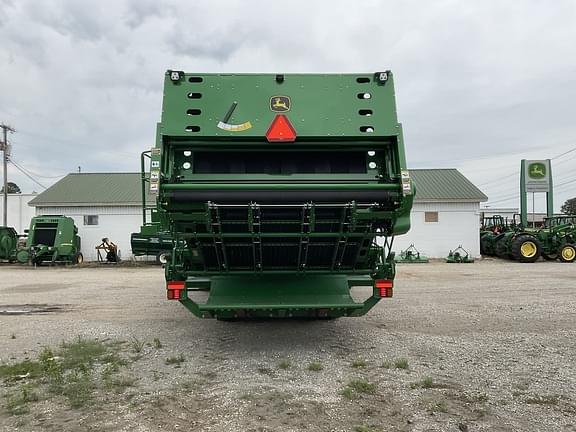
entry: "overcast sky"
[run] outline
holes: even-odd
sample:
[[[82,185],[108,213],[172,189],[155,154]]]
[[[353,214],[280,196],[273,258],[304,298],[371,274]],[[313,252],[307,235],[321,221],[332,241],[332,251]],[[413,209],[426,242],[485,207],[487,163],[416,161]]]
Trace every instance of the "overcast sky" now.
[[[0,120],[18,130],[11,137],[13,159],[46,187],[81,165],[83,172],[138,171],[139,153],[153,145],[155,123],[159,120],[164,70],[171,68],[194,72],[364,72],[391,69],[395,74],[399,118],[404,127],[409,168],[457,167],[489,196],[493,207],[518,205],[518,174],[520,159],[559,157],[553,161],[557,208],[576,193],[576,149],[576,117],[576,0],[472,1],[443,0],[351,1],[244,1],[73,0],[0,0]],[[8,176],[26,192],[44,190],[10,165]]]

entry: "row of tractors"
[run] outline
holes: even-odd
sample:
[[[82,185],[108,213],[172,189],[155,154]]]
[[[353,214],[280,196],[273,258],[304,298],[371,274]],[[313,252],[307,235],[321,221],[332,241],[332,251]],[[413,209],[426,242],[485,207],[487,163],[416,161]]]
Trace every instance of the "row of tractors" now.
[[[63,216],[46,216],[32,217],[29,229],[22,235],[17,234],[16,230],[11,227],[0,227],[0,261],[19,262],[24,264],[39,265],[43,263],[64,263],[81,264],[83,260],[78,230],[72,218]]]
[[[480,233],[480,246],[482,255],[493,256],[525,263],[533,263],[541,257],[547,260],[557,260],[568,263],[576,262],[576,215],[556,216],[545,218],[541,227],[537,228],[524,227],[520,222],[517,214],[511,220],[498,215],[484,217]]]

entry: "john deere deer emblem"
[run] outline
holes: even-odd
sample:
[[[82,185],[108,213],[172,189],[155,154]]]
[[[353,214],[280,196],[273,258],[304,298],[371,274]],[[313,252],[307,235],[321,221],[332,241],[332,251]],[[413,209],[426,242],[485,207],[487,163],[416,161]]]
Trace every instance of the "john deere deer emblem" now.
[[[541,179],[545,177],[546,177],[546,165],[542,163],[536,162],[538,163],[533,163],[529,165],[528,173],[530,178],[537,179]]]
[[[274,96],[270,98],[270,107],[271,111],[278,112],[286,112],[290,110],[291,106],[291,101],[289,97],[287,96]]]

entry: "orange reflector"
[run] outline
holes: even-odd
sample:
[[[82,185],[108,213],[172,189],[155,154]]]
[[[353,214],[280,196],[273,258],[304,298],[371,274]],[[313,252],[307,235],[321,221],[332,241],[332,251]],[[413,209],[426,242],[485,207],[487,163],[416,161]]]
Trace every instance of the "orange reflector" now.
[[[291,142],[295,141],[296,137],[296,132],[286,116],[279,113],[274,119],[267,132],[266,133],[266,137],[269,142]]]
[[[381,297],[385,297],[385,298],[394,296],[393,295],[393,281],[391,280],[376,280],[375,283],[375,288],[378,289],[379,295]]]
[[[182,292],[185,288],[185,282],[183,281],[168,281],[167,284],[167,299],[172,300],[180,300],[182,297]]]

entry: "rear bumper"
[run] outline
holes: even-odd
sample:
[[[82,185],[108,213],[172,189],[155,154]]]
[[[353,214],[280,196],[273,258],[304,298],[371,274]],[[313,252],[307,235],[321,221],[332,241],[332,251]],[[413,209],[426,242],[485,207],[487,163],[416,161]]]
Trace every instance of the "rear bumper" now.
[[[195,315],[201,318],[218,318],[222,319],[245,318],[283,318],[296,317],[329,318],[348,316],[360,316],[366,314],[380,299],[378,290],[374,289],[372,295],[363,302],[355,302],[350,295],[350,287],[355,286],[373,286],[374,280],[368,276],[351,277],[344,275],[311,275],[280,278],[267,276],[255,277],[217,276],[210,278],[190,278],[186,281],[185,298],[180,299],[181,303]],[[209,297],[205,303],[199,303],[192,300],[188,295],[192,291],[209,291]]]

